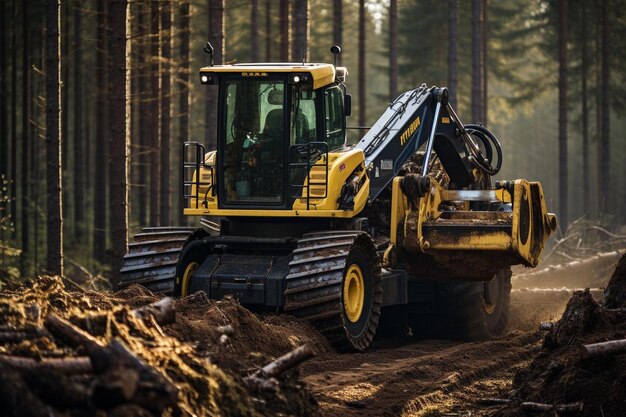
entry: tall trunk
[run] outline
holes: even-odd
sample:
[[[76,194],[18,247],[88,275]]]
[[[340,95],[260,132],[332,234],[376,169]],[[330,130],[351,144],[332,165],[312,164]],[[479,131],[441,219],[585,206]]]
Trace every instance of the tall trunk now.
[[[150,148],[149,130],[147,127],[151,122],[149,118],[149,108],[148,98],[146,94],[148,86],[148,78],[145,65],[146,57],[145,51],[146,41],[146,24],[143,9],[148,2],[142,1],[137,9],[137,26],[136,49],[137,65],[133,70],[137,77],[137,82],[138,92],[137,96],[138,104],[138,112],[137,116],[138,124],[138,145],[134,148],[138,150],[138,170],[137,168],[139,186],[136,190],[138,201],[138,208],[139,226],[146,226],[147,216],[147,191],[148,181],[147,168],[149,164],[149,160],[147,154]]]
[[[82,76],[83,66],[82,43],[82,21],[81,10],[83,5],[81,0],[75,0],[74,9],[74,40],[75,44],[74,67],[74,80],[73,91],[74,95],[73,128],[74,141],[73,152],[74,157],[73,184],[74,188],[73,192],[74,196],[74,240],[79,243],[83,242],[84,238],[85,205],[84,194],[85,190],[84,179],[85,174],[84,155],[83,112],[83,81]]]
[[[304,62],[308,61],[308,49],[307,45],[308,39],[308,0],[298,0],[293,3],[292,30],[293,37],[292,44],[292,60],[299,62]]]
[[[0,139],[0,187],[7,176],[9,163],[8,158],[8,146],[7,123],[6,115],[8,94],[6,94],[5,88],[7,76],[7,69],[5,57],[5,48],[7,27],[5,23],[5,5],[3,2],[0,6],[0,132],[4,133]],[[0,200],[0,218],[4,217],[6,213],[5,208],[5,203]],[[0,226],[2,237],[4,237],[4,229]]]
[[[102,262],[104,258],[106,242],[106,217],[107,213],[106,200],[106,164],[107,160],[106,155],[106,102],[105,98],[107,89],[106,74],[106,46],[107,42],[106,35],[106,0],[97,0],[96,65],[95,73],[96,93],[96,110],[95,149],[95,171],[93,189],[94,216],[93,221],[93,256],[95,260]]]
[[[180,95],[179,110],[180,114],[179,127],[179,142],[175,148],[179,148],[183,142],[189,140],[190,129],[189,122],[189,93],[190,71],[190,25],[189,0],[182,0],[180,7],[180,22],[181,42],[180,47],[181,65],[179,70],[180,88],[181,88]],[[185,219],[183,212],[186,203],[182,190],[178,193],[180,204],[178,218],[181,225],[185,223]],[[179,178],[178,184],[182,184],[182,170],[177,170]],[[180,161],[181,166],[184,161]]]
[[[45,0],[46,20],[46,37],[45,52],[46,56],[45,69],[46,91],[46,133],[47,167],[46,176],[47,198],[47,261],[46,268],[49,273],[61,276],[63,275],[63,246],[62,213],[62,168],[61,164],[62,158],[62,136],[60,122],[62,110],[61,105],[61,82],[60,78],[61,68],[60,52],[61,42],[61,5],[60,0]]]
[[[567,21],[567,0],[559,0],[558,5],[558,11],[559,15],[558,24],[558,45],[559,67],[558,74],[559,100],[559,115],[558,119],[559,131],[558,139],[559,145],[559,200],[560,220],[561,228],[563,233],[567,232],[568,222],[568,166],[567,143],[567,125],[568,121],[567,106],[567,91],[568,87],[567,78],[567,67],[568,63],[567,48],[567,38],[568,34]]]
[[[482,116],[481,119],[486,126],[488,123],[488,82],[487,78],[488,70],[487,64],[488,50],[488,0],[482,0],[481,11],[481,55],[481,79],[482,105],[481,112]]]
[[[158,225],[159,219],[159,147],[159,121],[160,107],[159,96],[160,42],[159,7],[160,5],[158,0],[151,0],[150,48],[150,92],[149,96],[150,104],[150,142],[149,146],[150,176],[150,225],[154,226]]]
[[[481,0],[472,0],[471,7],[471,23],[472,37],[471,42],[472,64],[471,99],[471,112],[472,122],[483,122],[482,117],[482,71],[481,66],[482,62],[481,55],[482,44],[481,5]]]
[[[602,117],[602,108],[601,103],[602,99],[601,92],[601,70],[602,18],[602,8],[599,0],[595,8],[596,12],[595,39],[595,88],[591,91],[595,91],[596,132],[595,130],[596,148],[596,175],[595,198],[596,204],[594,205],[595,213],[595,217],[599,219],[602,213],[605,208],[604,203],[604,199],[601,193],[601,167],[604,162],[604,158],[601,151]]]
[[[22,51],[22,111],[21,170],[20,178],[21,182],[21,202],[20,225],[21,247],[22,251],[20,259],[20,272],[23,277],[27,275],[27,259],[30,248],[29,233],[28,209],[29,205],[29,161],[30,157],[29,140],[29,123],[30,113],[29,98],[29,72],[30,67],[29,48],[23,46]],[[25,45],[29,45],[29,34],[30,26],[28,8],[26,4],[22,2],[22,20],[23,32],[22,39]]]
[[[397,0],[390,0],[389,13],[390,30],[389,37],[389,56],[390,60],[389,65],[389,100],[392,101],[397,97],[398,85],[398,48],[397,44],[398,38],[398,27]]]
[[[458,63],[458,13],[457,0],[448,0],[448,48],[448,79],[449,103],[455,108],[457,103]]]
[[[333,0],[333,44],[340,46],[342,46],[343,41],[342,39],[343,17],[343,13],[342,0]],[[340,67],[342,64],[342,56],[340,53],[337,57],[337,63]]]
[[[119,272],[123,263],[123,258],[127,251],[128,241],[128,151],[130,140],[130,102],[129,98],[130,86],[130,44],[127,40],[130,36],[129,22],[130,18],[128,0],[111,0],[112,36],[111,42],[112,68],[111,78],[112,88],[110,99],[116,110],[111,115],[111,130],[112,136],[110,153],[111,157],[110,192],[110,200],[111,204],[110,219],[112,250],[112,261],[113,283],[114,287],[119,281]]]
[[[587,20],[585,2],[581,2],[582,12],[582,29],[580,41],[582,45],[581,55],[581,82],[582,98],[581,102],[582,132],[582,177],[583,213],[589,216],[589,204],[590,200],[589,193],[589,132],[589,119],[587,87],[588,66],[587,47]]]
[[[599,147],[598,152],[598,188],[600,195],[599,202],[605,213],[615,213],[611,206],[613,200],[610,196],[610,141],[610,110],[609,105],[610,71],[609,53],[610,49],[609,40],[609,0],[602,0],[601,5],[601,68],[600,72],[601,82],[600,92],[601,102],[601,131],[600,138],[598,142]]]
[[[13,183],[10,189],[11,206],[10,208],[11,218],[14,224],[16,224],[17,214],[17,136],[17,68],[18,64],[17,57],[17,49],[18,25],[12,25],[11,56],[12,65],[11,66],[11,147],[10,164],[11,168],[10,177]],[[13,0],[11,11],[13,21],[17,21],[17,0]],[[17,228],[13,227],[12,238],[17,240]]]
[[[359,105],[359,112],[358,121],[360,126],[364,126],[366,122],[366,64],[366,34],[365,32],[366,28],[365,0],[359,0],[359,18],[358,41],[358,83]]]
[[[251,0],[251,31],[250,44],[251,52],[250,56],[252,62],[259,62],[259,44],[258,40],[259,36],[258,17],[258,0]]]
[[[69,45],[68,41],[69,37],[67,32],[69,27],[68,22],[68,1],[62,1],[61,4],[60,16],[61,20],[60,25],[60,59],[61,71],[60,75],[61,95],[61,100],[64,108],[68,102],[68,92],[69,78],[68,55]],[[68,112],[64,110],[61,114],[60,126],[62,139],[61,144],[62,150],[61,155],[62,159],[61,163],[62,167],[62,177],[68,178],[68,159],[69,155],[68,150]],[[68,195],[69,188],[66,186],[62,191],[62,205],[64,208],[64,217],[69,218],[72,216],[69,210]],[[64,224],[65,228],[74,226],[74,221],[69,221]],[[73,236],[70,230],[69,236]]]
[[[271,62],[272,58],[271,52],[273,43],[271,33],[272,21],[271,16],[272,18],[271,9],[271,0],[266,0],[265,7],[265,37],[266,43],[265,48],[265,62]]]
[[[279,8],[280,30],[280,62],[286,62],[290,61],[289,52],[289,0],[280,0]]]
[[[160,159],[161,170],[160,175],[160,224],[165,226],[170,224],[170,185],[169,181],[171,173],[170,169],[171,125],[171,79],[170,75],[171,59],[171,5],[170,0],[166,0],[161,3],[161,37],[162,45],[161,60],[162,64],[161,73],[161,88],[160,92],[161,106],[161,136]]]
[[[224,6],[224,0],[209,0],[209,40],[214,48],[214,60],[215,64],[222,64],[224,53],[224,30],[223,26]],[[207,124],[207,144],[210,149],[215,149],[217,142],[217,121],[218,93],[217,89],[213,87],[207,87],[207,114],[206,118]]]

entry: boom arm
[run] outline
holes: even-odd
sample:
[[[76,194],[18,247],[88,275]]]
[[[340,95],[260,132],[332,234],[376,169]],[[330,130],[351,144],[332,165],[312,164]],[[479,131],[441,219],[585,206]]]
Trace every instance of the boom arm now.
[[[478,149],[469,137],[458,117],[448,103],[447,89],[434,87],[428,88],[423,85],[416,89],[405,92],[394,101],[356,146],[364,151],[366,165],[370,179],[370,201],[374,200],[393,180],[398,174],[401,168],[422,145],[427,144],[423,167],[423,176],[427,174],[432,151],[434,149],[451,179],[451,183],[456,187],[465,187],[475,180],[472,171],[474,167],[473,158],[483,158]]]

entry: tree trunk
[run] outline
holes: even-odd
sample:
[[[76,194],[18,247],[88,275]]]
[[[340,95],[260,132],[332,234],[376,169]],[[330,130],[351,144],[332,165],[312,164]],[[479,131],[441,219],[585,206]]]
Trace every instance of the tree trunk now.
[[[359,111],[358,122],[360,126],[364,126],[366,122],[366,69],[365,65],[366,61],[366,32],[365,34],[366,26],[365,0],[359,0],[359,12],[358,47],[358,84],[359,106]]]
[[[10,211],[12,221],[16,226],[17,214],[17,64],[17,49],[18,25],[12,25],[11,58],[12,62],[11,69],[11,153],[10,158],[11,170],[10,177],[13,182],[10,189],[11,205]],[[12,16],[13,21],[17,21],[17,0],[12,1]],[[15,241],[17,238],[17,228],[13,227],[12,237]]]
[[[190,131],[189,120],[189,94],[190,72],[190,23],[189,0],[182,0],[180,7],[180,22],[181,42],[180,46],[181,64],[179,72],[180,84],[181,88],[180,95],[179,110],[180,114],[179,127],[180,130],[179,137],[178,149],[185,141],[189,140]],[[180,204],[178,218],[181,225],[185,223],[185,218],[183,211],[185,207],[186,201],[181,192],[178,192]],[[178,184],[182,184],[182,171],[178,168]],[[181,166],[184,161],[180,161]]]
[[[136,47],[137,65],[133,70],[137,77],[138,92],[137,96],[138,104],[138,146],[134,149],[138,149],[138,189],[137,187],[139,225],[143,227],[146,225],[148,210],[147,202],[148,190],[148,175],[147,170],[150,163],[147,154],[150,150],[149,128],[147,128],[151,123],[149,114],[150,110],[147,93],[149,79],[148,78],[145,63],[147,58],[145,53],[147,32],[143,9],[148,3],[142,0],[137,9],[137,28]]]
[[[149,145],[150,177],[150,225],[155,226],[159,224],[159,140],[159,107],[160,109],[159,94],[160,45],[159,0],[151,0],[150,48],[150,92],[149,96],[150,104],[150,110],[149,114],[150,122],[150,141]]]
[[[259,44],[258,40],[259,36],[258,17],[258,0],[251,0],[251,28],[250,45],[251,51],[250,56],[252,62],[259,62]]]
[[[20,179],[21,181],[21,191],[20,226],[21,246],[22,252],[20,258],[20,272],[22,277],[27,277],[27,259],[30,248],[29,233],[28,209],[29,205],[29,161],[30,157],[29,140],[29,117],[30,119],[29,92],[30,87],[29,82],[30,65],[29,48],[23,46],[22,51],[22,110],[21,171]],[[30,26],[28,8],[25,3],[22,3],[22,16],[23,34],[22,39],[25,45],[29,45],[29,34]]]
[[[265,59],[266,62],[271,62],[272,58],[271,50],[273,42],[272,41],[271,31],[272,23],[271,4],[271,0],[266,0],[265,7],[265,32],[266,39],[265,37],[266,42]]]
[[[279,13],[280,25],[280,62],[290,62],[289,51],[289,0],[280,0],[280,8]]]
[[[7,132],[7,121],[6,117],[7,109],[7,100],[8,96],[5,89],[7,74],[5,55],[5,48],[7,27],[5,23],[5,5],[3,2],[0,6],[0,132],[4,132],[0,139],[0,186],[4,186],[3,182],[8,175],[9,159],[8,144],[7,140],[9,136],[5,132]],[[5,203],[0,200],[0,219],[5,217]],[[0,233],[2,233],[2,237],[0,240],[4,240],[4,228],[0,227]]]
[[[481,5],[481,0],[472,0],[471,9],[471,23],[472,37],[471,42],[472,64],[471,99],[471,112],[472,122],[483,122],[482,117],[482,71],[481,66],[482,62],[481,55],[482,44]]]
[[[223,26],[224,6],[224,0],[209,0],[209,40],[214,48],[214,60],[215,64],[222,64],[224,53],[224,30]],[[206,119],[207,125],[207,144],[210,149],[215,149],[217,142],[217,119],[218,97],[218,91],[216,87],[206,86],[208,104],[206,109],[207,113]]]
[[[559,0],[558,7],[559,18],[558,21],[558,45],[559,67],[558,73],[559,103],[559,115],[558,119],[559,131],[558,141],[559,145],[559,214],[562,233],[565,233],[568,226],[568,170],[567,139],[567,125],[568,121],[567,108],[567,67],[568,63],[567,48],[567,38],[568,34],[567,21],[567,0]]]
[[[84,148],[83,119],[83,81],[82,77],[84,66],[83,66],[82,43],[82,0],[76,0],[74,6],[74,39],[75,43],[74,68],[74,80],[73,91],[74,95],[73,128],[74,141],[73,152],[74,157],[73,184],[74,188],[73,192],[74,196],[74,238],[75,242],[80,243],[84,242],[85,222],[84,210],[85,212],[85,202],[84,198],[85,188],[84,182],[85,170],[84,160],[85,156]]]
[[[389,13],[390,30],[389,37],[389,56],[390,60],[389,65],[389,101],[393,101],[397,97],[398,83],[398,27],[397,0],[390,0]]]
[[[308,61],[308,0],[298,0],[293,3],[292,30],[293,37],[292,44],[292,60],[299,62],[304,62]]]
[[[448,11],[449,15],[448,24],[448,79],[449,103],[455,108],[457,104],[458,76],[458,14],[457,0],[448,0]]]
[[[343,13],[342,0],[333,0],[333,44],[337,45],[341,47],[343,42],[342,38],[343,18]],[[337,65],[342,66],[342,56],[340,53],[337,57]]]
[[[60,38],[60,57],[61,73],[60,71],[61,101],[63,107],[67,106],[68,100],[69,71],[68,60],[69,39],[68,32],[69,28],[68,1],[60,1],[61,7],[59,14],[61,19],[59,24]],[[69,156],[68,151],[68,111],[63,111],[60,116],[61,118],[60,124],[61,134],[61,156],[62,178],[67,178],[69,165],[68,160]],[[62,195],[62,206],[64,209],[64,218],[71,219],[72,214],[69,209],[68,196],[69,188],[67,182],[61,191]],[[64,222],[63,228],[73,227],[74,223],[72,220]],[[67,230],[64,230],[64,236],[68,235]],[[73,236],[72,230],[68,236]]]
[[[588,103],[587,88],[588,63],[587,50],[587,20],[585,2],[581,2],[582,12],[582,31],[580,41],[582,45],[581,56],[581,84],[582,97],[581,102],[582,132],[582,177],[583,213],[587,216],[590,214],[589,209],[590,196],[589,195],[589,177],[590,173],[589,168],[589,125]]]
[[[488,0],[482,0],[481,9],[481,43],[482,41],[481,50],[481,76],[482,106],[481,111],[482,115],[481,119],[486,127],[488,123],[488,116],[487,112],[488,108],[488,82],[487,78],[488,70],[487,66],[488,48]]]
[[[169,182],[171,174],[170,170],[171,138],[171,78],[170,74],[171,60],[171,5],[170,0],[161,1],[161,61],[162,65],[161,70],[161,87],[160,91],[161,109],[161,117],[160,121],[161,129],[160,166],[160,224],[167,227],[170,223],[170,184]]]
[[[46,56],[45,69],[46,91],[46,129],[47,169],[46,176],[47,198],[47,261],[46,268],[48,273],[63,276],[63,244],[62,221],[62,148],[61,144],[62,136],[60,123],[61,119],[61,82],[60,78],[61,70],[60,52],[61,42],[61,5],[60,0],[46,0],[45,4],[46,18],[46,37],[45,52]]]
[[[106,160],[106,102],[105,98],[107,89],[106,74],[106,47],[107,43],[106,34],[106,0],[97,0],[97,6],[96,64],[95,74],[96,94],[96,119],[95,142],[95,168],[93,190],[94,213],[93,222],[93,256],[95,260],[103,262],[106,243],[106,217],[107,213],[106,202]]]
[[[111,131],[112,135],[110,152],[111,156],[110,197],[111,204],[110,219],[112,250],[112,258],[113,286],[119,282],[119,272],[123,263],[123,258],[127,251],[128,241],[128,151],[130,140],[130,102],[129,98],[130,76],[130,45],[128,41],[130,34],[129,22],[130,18],[127,0],[111,0],[112,35],[111,44],[112,71],[111,75],[112,87],[110,99],[115,109],[111,115]]]
[[[598,186],[599,196],[598,201],[600,205],[599,213],[609,213],[614,212],[611,206],[613,199],[610,198],[610,165],[610,141],[609,137],[610,133],[610,109],[609,105],[610,71],[609,52],[611,47],[609,44],[609,7],[608,0],[602,0],[601,5],[601,67],[600,71],[601,85],[599,90],[601,99],[600,101],[601,125],[600,137],[598,143]]]

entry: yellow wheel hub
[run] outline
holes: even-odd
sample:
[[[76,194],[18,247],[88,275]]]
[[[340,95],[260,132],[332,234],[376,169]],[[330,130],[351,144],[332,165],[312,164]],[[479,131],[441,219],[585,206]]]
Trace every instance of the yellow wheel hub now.
[[[197,262],[190,262],[185,269],[184,273],[183,273],[181,289],[181,296],[184,297],[188,295],[188,288],[189,282],[194,272],[198,269],[199,265]]]
[[[361,315],[363,308],[365,291],[363,274],[359,266],[354,264],[349,267],[344,279],[343,294],[344,308],[346,315],[351,322],[357,322]]]

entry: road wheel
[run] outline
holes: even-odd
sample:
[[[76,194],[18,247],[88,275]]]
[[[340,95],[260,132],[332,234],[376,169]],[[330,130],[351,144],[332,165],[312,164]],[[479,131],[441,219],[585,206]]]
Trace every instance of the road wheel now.
[[[511,271],[507,268],[497,273],[492,280],[484,282],[463,282],[446,284],[441,287],[439,304],[440,308],[437,329],[441,336],[464,340],[478,341],[485,340],[502,335],[506,328],[510,306],[511,278]]]
[[[191,283],[195,272],[205,260],[208,255],[208,251],[206,245],[203,241],[193,241],[187,244],[181,253],[176,269],[174,295],[176,296],[185,297],[191,293]]]
[[[379,320],[382,301],[382,285],[379,262],[377,256],[373,260],[369,255],[366,247],[357,244],[352,247],[348,256],[344,273],[342,289],[342,316],[344,324],[345,333],[350,344],[349,349],[364,350],[370,345],[375,335]]]

